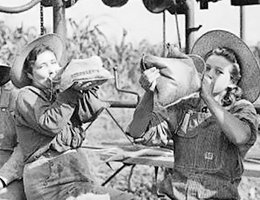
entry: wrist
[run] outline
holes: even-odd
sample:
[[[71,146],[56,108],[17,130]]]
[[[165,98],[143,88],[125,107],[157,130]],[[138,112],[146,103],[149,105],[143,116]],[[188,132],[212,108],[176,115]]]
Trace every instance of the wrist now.
[[[209,95],[204,95],[206,96],[201,96],[201,98],[202,98],[204,102],[207,106],[209,108],[215,104],[216,102],[216,101],[213,96]]]
[[[206,93],[201,92],[200,95],[201,99],[203,99],[205,103],[209,102],[210,101],[215,98],[213,96]]]
[[[59,101],[64,103],[68,103],[74,105],[76,105],[78,100],[82,95],[80,92],[80,91],[75,90],[72,88],[70,88],[58,94],[57,99]]]

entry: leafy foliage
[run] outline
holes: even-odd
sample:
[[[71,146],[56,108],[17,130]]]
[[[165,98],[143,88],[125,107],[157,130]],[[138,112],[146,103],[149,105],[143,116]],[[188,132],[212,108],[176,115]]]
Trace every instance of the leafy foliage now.
[[[12,62],[17,52],[27,43],[35,38],[36,38],[37,34],[36,32],[37,32],[35,27],[30,27],[25,30],[24,29],[23,25],[22,25],[14,30],[12,30],[2,21],[0,21],[0,58],[2,62],[11,65]]]
[[[94,55],[99,55],[103,60],[105,68],[111,71],[116,70],[119,75],[119,85],[123,87],[121,88],[128,91],[136,91],[140,93],[142,92],[141,88],[139,87],[138,80],[140,72],[139,62],[143,54],[151,53],[149,54],[159,55],[162,50],[161,50],[159,45],[152,45],[144,40],[135,48],[133,44],[126,42],[127,32],[128,31],[124,30],[121,40],[119,44],[111,44],[106,36],[101,32],[99,25],[92,26],[91,19],[87,16],[80,24],[71,19],[69,21],[70,26],[73,30],[72,37],[68,39],[68,44],[69,55],[74,58],[85,58]],[[114,89],[114,84],[110,82],[111,83],[104,86],[107,94],[119,100],[126,99],[131,99],[136,98],[132,95],[123,93],[119,93]]]

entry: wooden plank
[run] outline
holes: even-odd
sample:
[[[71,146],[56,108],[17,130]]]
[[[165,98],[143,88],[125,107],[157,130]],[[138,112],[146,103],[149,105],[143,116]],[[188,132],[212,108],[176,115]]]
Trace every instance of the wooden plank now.
[[[144,165],[153,166],[169,168],[173,168],[173,163],[174,165],[173,158],[174,157],[161,157],[163,156],[155,157],[150,156],[148,157],[136,157],[128,158],[122,162],[126,164],[133,164]]]
[[[125,164],[129,164],[144,165],[162,167],[169,168],[173,168],[174,163],[173,159],[174,158],[170,156],[166,157],[160,156],[156,157],[151,156],[147,157],[134,157],[128,158],[122,161],[114,161],[117,162],[121,162]],[[244,161],[244,171],[243,176],[252,177],[260,177],[260,163],[256,163],[252,162]]]
[[[144,165],[158,167],[173,168],[174,163],[174,159],[173,155],[170,150],[158,148],[153,149],[149,149],[152,150],[147,152],[146,151],[144,152],[146,155],[142,154],[142,150],[143,152],[145,148],[142,148],[138,146],[136,147],[131,146],[130,151],[127,147],[127,145],[123,145],[121,148],[115,147],[117,148],[106,148],[102,147],[103,150],[107,150],[100,154],[106,159],[104,160],[109,160],[109,162],[120,162],[129,165]],[[247,159],[243,162],[244,164],[244,172],[243,176],[254,177],[260,177],[260,157],[259,159],[255,159],[245,158]],[[111,151],[115,153],[113,154],[109,154],[112,152],[108,150],[113,150]],[[157,154],[153,154],[156,150]],[[110,160],[108,159],[113,157],[113,158],[115,158]],[[150,152],[151,154],[148,155],[146,154]],[[127,149],[122,149],[122,147],[126,148]]]
[[[244,164],[244,168],[245,170],[243,176],[254,177],[260,177],[260,164],[258,163],[249,162],[245,161]]]

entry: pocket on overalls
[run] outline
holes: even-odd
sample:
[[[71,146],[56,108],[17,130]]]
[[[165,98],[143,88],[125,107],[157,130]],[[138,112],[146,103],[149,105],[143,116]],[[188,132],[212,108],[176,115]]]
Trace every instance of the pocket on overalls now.
[[[175,168],[179,168],[183,169],[194,168],[195,164],[196,152],[196,142],[197,138],[197,134],[193,137],[185,137],[178,135],[174,135],[173,139],[174,141],[174,164]]]
[[[193,111],[191,110],[189,110],[183,114],[182,121],[177,133],[178,136],[186,138],[191,138],[196,136],[197,134],[198,136],[198,131],[196,131],[196,127],[190,128],[190,121],[193,116]]]
[[[92,174],[90,173],[88,161],[81,154],[81,153],[76,150],[70,150],[68,151],[63,153],[55,157],[49,161],[48,160],[50,171],[50,175],[48,181],[51,185],[64,184],[77,181],[78,182],[94,182],[92,178]]]
[[[50,170],[48,160],[47,158],[42,157],[37,160],[33,162],[26,164],[24,168],[23,175],[23,180],[25,192],[29,200],[29,196],[32,199],[39,199],[38,197],[43,195],[45,193],[45,189],[47,185],[47,181],[49,178],[50,174]]]

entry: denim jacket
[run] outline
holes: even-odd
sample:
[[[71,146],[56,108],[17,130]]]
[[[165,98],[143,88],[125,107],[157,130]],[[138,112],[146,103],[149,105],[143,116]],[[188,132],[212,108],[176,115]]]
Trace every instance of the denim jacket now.
[[[169,138],[173,138],[174,162],[174,166],[173,173],[169,174],[167,178],[163,181],[161,191],[170,197],[175,199],[189,199],[190,196],[200,199],[214,198],[225,199],[238,199],[239,197],[237,187],[240,181],[243,170],[242,160],[246,153],[256,140],[257,126],[257,118],[255,109],[251,103],[245,100],[240,100],[228,111],[247,124],[251,130],[251,138],[246,144],[238,146],[229,141],[225,134],[224,134],[214,118],[209,112],[193,111],[191,110],[186,113],[182,125],[177,134],[168,135]],[[158,141],[159,136],[156,132],[153,137]],[[166,138],[164,134],[162,138]]]
[[[111,199],[133,199],[117,191],[116,191],[96,185],[95,178],[90,167],[88,157],[83,148],[78,147],[73,149],[70,145],[73,141],[73,134],[77,134],[74,128],[78,129],[84,123],[93,121],[107,104],[99,100],[94,90],[87,91],[82,94],[76,91],[69,89],[62,93],[57,94],[53,97],[50,93],[41,90],[31,86],[26,86],[20,90],[17,98],[16,109],[16,124],[18,139],[24,152],[26,161],[23,174],[23,181],[27,199],[42,199],[46,200],[69,199],[80,199],[77,197],[87,193],[102,194],[107,194],[111,195]],[[49,149],[37,157],[34,152],[37,152],[48,144],[52,144]],[[34,158],[29,161],[26,158]],[[116,198],[113,196],[119,196]]]
[[[85,92],[82,97],[79,96],[79,92],[72,90],[57,94],[54,98],[48,93],[32,86],[27,86],[19,90],[20,91],[17,98],[15,114],[16,114],[16,127],[18,135],[18,140],[24,153],[25,159],[29,157],[40,148],[53,142],[55,142],[54,147],[61,140],[70,143],[73,141],[68,141],[71,135],[71,127],[80,127],[84,123],[94,120],[99,110],[107,105],[98,99],[94,91]],[[61,148],[65,147],[64,151],[70,149],[69,145],[67,149],[65,143],[59,147]]]

